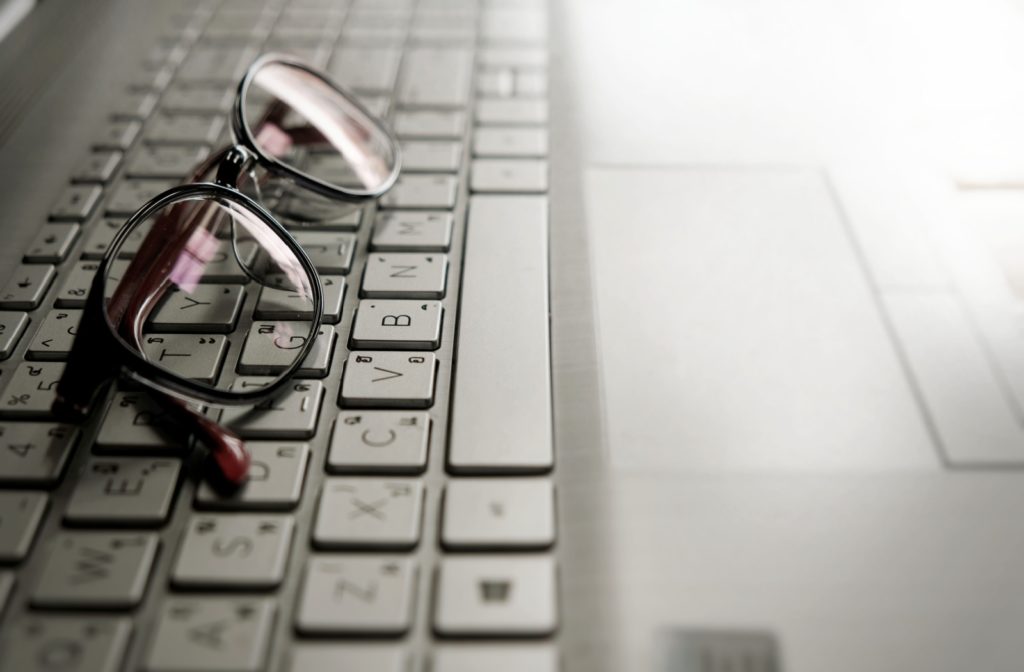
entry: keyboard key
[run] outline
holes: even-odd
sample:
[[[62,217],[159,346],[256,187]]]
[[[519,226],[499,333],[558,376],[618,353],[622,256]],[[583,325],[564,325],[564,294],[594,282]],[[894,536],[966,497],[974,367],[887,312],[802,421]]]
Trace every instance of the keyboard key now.
[[[149,90],[129,90],[117,96],[110,108],[112,112],[111,117],[117,119],[125,119],[142,121],[149,117],[158,102],[158,96]]]
[[[72,425],[65,424],[34,422],[0,422],[0,483],[17,486],[35,486],[48,487],[56,484],[60,478],[71,451],[78,438],[78,429]]]
[[[379,200],[381,207],[395,209],[439,209],[450,210],[455,206],[458,189],[458,178],[451,175],[417,174],[400,176],[393,188]]]
[[[264,286],[260,292],[260,297],[255,310],[256,319],[295,320],[313,319],[312,299],[307,295],[301,295],[291,290]],[[328,324],[337,324],[340,320],[346,285],[344,276],[331,276],[321,275],[324,309],[322,321]]]
[[[30,491],[0,491],[0,563],[18,563],[26,557],[46,512],[49,498],[46,493]]]
[[[294,381],[278,396],[263,402],[254,407],[227,407],[222,411],[221,422],[228,426],[244,439],[308,439],[314,435],[324,392],[323,384],[318,381]],[[253,384],[265,384],[268,380],[238,379],[234,385],[237,390]]]
[[[13,591],[15,584],[15,573],[12,571],[0,571],[0,616],[4,613],[7,604]]]
[[[156,534],[84,532],[70,532],[62,531],[50,542],[50,552],[31,597],[32,606],[39,608],[73,609],[84,608],[107,609],[130,609],[141,604],[160,543]]]
[[[123,156],[123,152],[114,150],[96,151],[88,155],[78,166],[72,175],[72,181],[78,183],[106,183],[111,180],[121,163]]]
[[[460,166],[463,152],[461,143],[446,141],[404,141],[401,146],[403,171],[412,172],[457,172]]]
[[[310,450],[308,443],[258,442],[251,441],[246,444],[251,457],[248,479],[237,491],[227,495],[216,492],[205,480],[199,484],[196,497],[196,508],[232,510],[290,510],[298,505],[302,491]]]
[[[217,284],[218,285],[198,285],[189,292],[179,290],[170,292],[156,311],[149,324],[149,332],[198,332],[229,333],[233,331],[245,298],[245,290],[242,286]]]
[[[438,574],[434,629],[437,635],[459,637],[542,637],[552,634],[557,627],[556,576],[554,560],[549,557],[449,557],[442,559]]]
[[[377,213],[370,247],[376,251],[441,252],[449,249],[453,224],[453,214],[444,212],[393,211]]]
[[[310,672],[316,670],[344,670],[354,672],[406,672],[408,668],[408,653],[398,646],[335,644],[301,644],[293,647],[289,660],[289,665],[284,669],[290,672]]]
[[[536,159],[477,159],[472,162],[470,181],[470,189],[475,192],[510,193],[545,193],[548,187],[547,174],[547,161]]]
[[[358,230],[362,217],[362,209],[356,209],[350,204],[333,201],[303,194],[297,194],[284,197],[274,212],[282,217],[282,223],[296,231],[328,231],[333,232]]]
[[[478,57],[481,67],[499,67],[504,66],[522,68],[544,68],[548,62],[548,53],[543,47],[525,46],[492,45],[479,49]]]
[[[400,636],[410,630],[415,597],[417,574],[416,568],[411,559],[400,557],[332,556],[314,556],[308,561],[296,617],[296,627],[301,633],[309,635],[359,635]]]
[[[415,298],[419,299],[442,298],[445,293],[447,270],[447,256],[443,254],[383,253],[376,253],[368,256],[361,289],[361,296],[369,298]]]
[[[482,42],[504,44],[510,43],[517,45],[527,43],[532,45],[546,41],[547,31],[546,10],[536,7],[513,7],[489,8],[481,14],[480,27]]]
[[[389,93],[393,90],[401,57],[401,50],[389,48],[371,48],[356,46],[343,46],[337,50],[327,71],[335,81],[353,91],[377,91]]]
[[[554,491],[550,481],[529,479],[458,479],[449,481],[445,491],[441,538],[444,548],[458,550],[543,549],[551,546],[555,540]]]
[[[55,268],[51,265],[23,264],[16,267],[7,283],[0,292],[0,308],[30,310],[38,307],[56,275]]]
[[[160,144],[210,145],[216,142],[224,126],[224,117],[215,115],[178,114],[164,114],[154,117],[148,124],[144,132],[144,140],[149,143]]]
[[[456,378],[453,387],[448,463],[452,471],[464,473],[516,473],[548,471],[553,465],[548,319],[547,248],[547,198],[523,196],[473,196],[470,201],[460,309]],[[501,265],[494,264],[493,259],[504,259]],[[500,393],[494,382],[500,380]]]
[[[94,451],[103,454],[116,454],[137,456],[148,455],[177,455],[183,453],[189,444],[189,437],[176,417],[165,404],[155,402],[146,392],[128,391],[118,391],[109,405],[95,442]]]
[[[171,574],[172,583],[179,588],[198,589],[269,589],[280,585],[283,579],[294,528],[294,521],[290,516],[276,515],[209,515],[201,514],[192,517],[184,537],[178,557]]]
[[[424,47],[413,47],[405,51],[402,68],[402,74],[397,88],[396,97],[400,104],[409,107],[463,107],[468,103],[472,65],[472,52],[468,49],[444,49]]]
[[[343,473],[402,473],[415,474],[425,471],[431,420],[426,412],[379,411],[342,411],[335,422],[327,462],[328,471]]]
[[[46,363],[24,362],[14,372],[7,384],[0,402],[0,416],[9,418],[44,419],[52,415],[51,407],[55,397],[57,384],[63,374],[64,363]]]
[[[417,480],[381,480],[365,478],[328,478],[324,484],[313,532],[313,541],[317,547],[333,549],[360,549],[405,550],[415,547],[419,542],[424,496],[423,483]]]
[[[237,47],[220,47],[204,46],[192,50],[182,64],[178,72],[177,81],[181,83],[220,83],[226,85],[233,85],[242,77],[255,55],[253,50]]]
[[[202,275],[199,281],[203,283],[222,283],[247,284],[250,280],[236,258],[236,251],[232,250],[220,250],[214,253],[204,267]],[[255,243],[241,242],[236,247],[238,258],[247,266],[251,265],[258,249]]]
[[[71,266],[60,289],[57,294],[54,305],[59,308],[84,308],[94,275],[99,266],[99,262],[93,261],[81,261]]]
[[[510,98],[521,97],[519,98],[541,97],[547,94],[548,89],[547,76],[543,73],[529,70],[523,71],[509,67],[486,69],[477,76],[476,95],[482,97]]]
[[[24,261],[30,263],[60,263],[67,257],[80,231],[80,225],[76,223],[69,223],[65,224],[50,224],[40,227],[39,231],[24,255]]]
[[[93,145],[95,150],[117,151],[124,152],[130,148],[141,131],[142,125],[139,121],[131,120],[113,120],[107,124],[97,137],[99,138]]]
[[[487,644],[477,646],[439,647],[434,654],[431,672],[477,672],[484,670],[491,672],[520,672],[526,670],[533,672],[558,672],[559,666],[557,650],[551,646],[541,646],[531,647]]]
[[[142,348],[146,358],[178,376],[208,383],[216,381],[227,350],[227,341],[224,336],[211,334],[163,334],[144,336],[142,343]]]
[[[548,120],[548,102],[541,99],[484,99],[477,101],[475,109],[476,122],[482,126],[493,125],[505,125],[509,126],[524,125],[537,125],[546,124]]]
[[[301,322],[287,322],[265,323],[257,322],[252,325],[247,336],[238,365],[238,373],[257,375],[271,375],[283,373],[295,360],[295,352],[305,344],[309,333],[309,325]],[[320,327],[313,347],[302,363],[297,373],[298,377],[322,377],[327,375],[336,339],[335,327],[325,325]],[[281,334],[271,340],[266,334]],[[300,334],[291,336],[286,334]]]
[[[166,521],[175,495],[181,463],[177,460],[148,458],[102,458],[92,457],[82,468],[64,515],[65,523],[76,525],[157,526]]]
[[[50,216],[51,220],[80,222],[86,219],[95,207],[102,195],[102,187],[95,185],[69,185],[64,190],[55,204],[51,207]]]
[[[209,152],[204,146],[146,145],[139,148],[127,163],[125,174],[132,178],[163,178],[184,179],[191,175]]]
[[[225,86],[220,84],[197,84],[175,83],[165,93],[162,103],[162,110],[173,113],[225,113],[229,111],[233,102],[235,93],[234,87]]]
[[[12,672],[117,672],[121,670],[131,635],[131,621],[126,618],[113,618],[91,614],[79,617],[44,617],[30,616],[8,624],[2,636],[3,668]]]
[[[546,156],[548,151],[548,135],[546,129],[497,127],[486,127],[475,130],[473,138],[473,150],[474,156],[488,157],[512,157],[517,158]]]
[[[116,187],[106,202],[105,211],[108,216],[123,217],[128,218],[149,201],[176,184],[174,180],[126,179]]]
[[[273,600],[265,599],[189,598],[170,598],[165,601],[159,616],[144,668],[148,672],[260,672],[264,667],[273,629],[275,606]]]
[[[338,233],[315,231],[298,231],[293,233],[295,240],[302,246],[318,272],[326,274],[347,274],[350,269],[356,242],[355,235],[347,233]]]
[[[27,352],[27,358],[33,360],[40,360],[59,361],[67,359],[79,327],[82,314],[82,310],[74,309],[56,309],[49,312],[36,334]]]
[[[99,260],[103,258],[116,236],[124,226],[127,216],[120,216],[116,217],[107,217],[96,220],[91,227],[82,254],[83,258],[90,260]],[[151,223],[145,222],[136,226],[119,248],[118,259],[129,259],[136,254],[141,243],[148,235],[151,228]],[[140,207],[144,203],[139,203],[136,208]],[[99,265],[95,265],[91,268],[96,269]]]
[[[421,110],[403,110],[396,113],[394,121],[394,128],[397,135],[403,139],[462,139],[467,121],[466,114],[461,111]]]
[[[21,312],[10,312],[4,311],[0,313],[0,360],[8,359],[11,356],[27,326],[29,322],[28,314]]]
[[[349,353],[343,376],[341,400],[343,406],[364,407],[427,408],[433,404],[433,392],[437,360],[433,353],[413,354],[405,352],[366,351]]]
[[[360,301],[352,333],[351,341],[354,348],[425,350],[437,349],[440,345],[443,308],[440,301],[366,299]]]

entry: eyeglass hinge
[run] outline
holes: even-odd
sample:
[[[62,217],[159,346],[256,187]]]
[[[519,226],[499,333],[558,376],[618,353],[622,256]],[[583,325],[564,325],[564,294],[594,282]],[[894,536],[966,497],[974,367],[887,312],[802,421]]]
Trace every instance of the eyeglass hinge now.
[[[255,161],[254,154],[241,145],[237,145],[227,151],[219,165],[215,180],[216,184],[233,189],[237,189],[240,177]]]

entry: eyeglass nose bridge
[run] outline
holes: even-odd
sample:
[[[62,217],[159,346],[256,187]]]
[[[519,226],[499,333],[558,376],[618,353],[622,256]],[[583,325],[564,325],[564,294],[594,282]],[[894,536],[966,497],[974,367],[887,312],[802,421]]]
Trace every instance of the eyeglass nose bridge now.
[[[214,183],[237,191],[242,174],[246,172],[256,163],[257,157],[253,152],[242,145],[235,145],[228,149],[219,163]]]

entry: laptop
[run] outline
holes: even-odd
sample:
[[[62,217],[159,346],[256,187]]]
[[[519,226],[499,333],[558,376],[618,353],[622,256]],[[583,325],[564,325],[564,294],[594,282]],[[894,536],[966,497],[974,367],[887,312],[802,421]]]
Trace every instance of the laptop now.
[[[461,0],[50,0],[38,4],[0,44],[0,269],[0,671],[360,671],[401,672],[1018,670],[1024,657],[1020,468],[1024,465],[1024,351],[1020,326],[1024,135],[1019,127],[1022,8],[1007,1],[867,4]],[[118,380],[84,423],[56,419],[50,408],[93,274],[126,218],[229,138],[227,117],[240,76],[264,52],[286,53],[322,69],[389,125],[402,144],[403,172],[389,193],[324,226],[289,229],[319,271],[324,293],[322,345],[280,396],[256,409],[205,409],[244,439],[252,459],[247,485],[229,494],[210,485],[199,449],[140,386]],[[239,359],[246,329],[208,316],[170,320],[157,332],[187,361],[200,363],[210,336],[227,341],[204,375],[244,384],[270,365]],[[232,287],[249,322],[271,314],[269,289],[230,272],[213,284]]]

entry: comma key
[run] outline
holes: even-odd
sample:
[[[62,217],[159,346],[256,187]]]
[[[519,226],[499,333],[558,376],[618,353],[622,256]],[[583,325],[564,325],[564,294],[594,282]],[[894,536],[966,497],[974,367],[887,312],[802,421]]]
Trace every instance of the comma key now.
[[[72,448],[78,437],[78,430],[74,425],[40,422],[9,422],[0,424],[0,483],[21,486],[52,486],[59,480]]]

